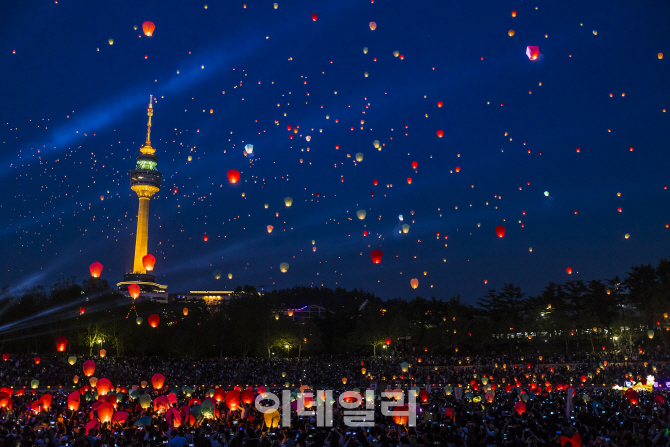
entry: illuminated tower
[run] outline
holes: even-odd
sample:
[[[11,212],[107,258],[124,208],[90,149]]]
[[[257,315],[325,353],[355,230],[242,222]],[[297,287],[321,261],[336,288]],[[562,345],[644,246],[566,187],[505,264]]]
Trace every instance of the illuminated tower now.
[[[168,287],[155,284],[155,275],[147,273],[143,265],[142,258],[147,254],[149,213],[150,198],[160,190],[162,175],[156,168],[157,162],[155,150],[151,145],[150,137],[152,125],[151,121],[153,114],[152,98],[151,96],[147,114],[148,118],[146,141],[136,158],[137,162],[136,168],[130,171],[130,178],[131,189],[137,194],[139,201],[133,272],[125,275],[123,283],[116,284],[121,288],[127,289],[127,284],[134,283],[139,284],[143,292],[161,291]]]

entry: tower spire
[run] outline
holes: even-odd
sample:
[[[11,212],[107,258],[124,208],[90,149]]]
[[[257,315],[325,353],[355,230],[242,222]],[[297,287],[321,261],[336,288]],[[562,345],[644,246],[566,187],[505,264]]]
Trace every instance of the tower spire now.
[[[139,150],[144,154],[155,154],[155,149],[151,145],[150,137],[151,131],[151,125],[152,127],[151,119],[153,115],[153,95],[150,95],[150,102],[147,111],[148,118],[147,129],[147,135],[145,145]]]
[[[153,114],[153,110],[152,101],[153,96],[151,94],[150,96],[150,101],[147,114],[148,115],[147,134],[146,145],[150,146],[151,144],[150,140],[151,126],[151,118]]]

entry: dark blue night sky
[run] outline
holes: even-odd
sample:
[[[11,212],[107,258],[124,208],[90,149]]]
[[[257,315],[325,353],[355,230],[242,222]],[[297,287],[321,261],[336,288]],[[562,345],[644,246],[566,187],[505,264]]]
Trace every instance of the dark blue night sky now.
[[[469,303],[509,281],[531,295],[551,281],[603,279],[625,274],[631,265],[653,263],[668,255],[670,212],[669,165],[670,45],[667,2],[374,0],[280,1],[221,1],[59,2],[5,2],[0,8],[1,149],[0,156],[2,274],[0,284],[15,290],[37,284],[51,285],[61,276],[88,277],[88,265],[97,260],[105,266],[103,277],[116,284],[132,267],[138,198],[129,185],[129,173],[145,137],[149,95],[155,95],[152,138],[163,179],[161,191],[151,199],[149,252],[156,256],[156,281],[169,286],[167,291],[228,290],[246,284],[276,289],[300,285],[367,289],[383,297],[448,297],[459,294]],[[541,57],[533,62],[526,55],[527,45],[539,45]],[[230,185],[225,174],[231,168],[241,171],[240,183]],[[156,25],[153,37],[142,36],[142,22],[150,20]],[[372,264],[369,252],[377,248],[385,252],[381,264]],[[243,156],[244,145],[254,144],[254,158]],[[291,264],[287,274],[278,272],[282,261]],[[495,235],[498,224],[506,228],[504,239]],[[364,221],[355,216],[359,208],[368,212]],[[410,288],[410,278],[419,278],[418,290]],[[293,207],[284,207],[285,196],[293,197]]]

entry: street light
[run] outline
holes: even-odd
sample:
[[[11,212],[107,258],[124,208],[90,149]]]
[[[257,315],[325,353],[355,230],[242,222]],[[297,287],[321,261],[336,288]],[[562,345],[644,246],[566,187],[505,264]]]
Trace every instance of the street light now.
[[[102,339],[98,339],[99,347],[99,355],[101,351],[102,350],[101,346],[102,342]]]
[[[287,358],[290,354],[290,346],[289,344],[285,344],[285,348],[287,349]]]

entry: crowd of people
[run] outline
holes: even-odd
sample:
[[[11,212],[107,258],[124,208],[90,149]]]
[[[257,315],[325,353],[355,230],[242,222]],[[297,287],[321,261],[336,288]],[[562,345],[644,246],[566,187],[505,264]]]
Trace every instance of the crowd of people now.
[[[383,356],[363,358],[321,356],[290,359],[174,359],[153,357],[133,358],[111,356],[73,359],[68,356],[44,356],[12,355],[0,365],[0,446],[84,446],[335,447],[520,446],[670,446],[670,409],[666,400],[670,371],[663,355],[632,357],[606,355],[450,357]],[[359,410],[372,410],[365,419],[369,426],[357,426],[352,422],[341,392],[374,390],[374,400],[366,402],[364,396]],[[285,390],[291,391],[290,424],[261,405],[270,405],[269,392],[281,399]],[[319,403],[333,408],[332,424],[326,424],[318,411],[302,415],[295,411],[309,392],[315,396],[308,409],[316,410]],[[410,415],[385,411],[382,403],[398,398],[382,396],[383,391],[403,391],[396,411],[413,409]],[[244,401],[237,392],[230,401],[228,393],[236,389],[253,393],[254,399]],[[94,360],[95,372],[87,375],[82,369],[83,360]],[[113,417],[101,413],[101,403],[113,403]],[[103,391],[95,380],[109,379],[112,388]],[[319,390],[332,390],[334,401],[325,400]],[[157,373],[165,379],[152,387],[152,378]],[[75,409],[71,404],[73,393],[79,401]]]

